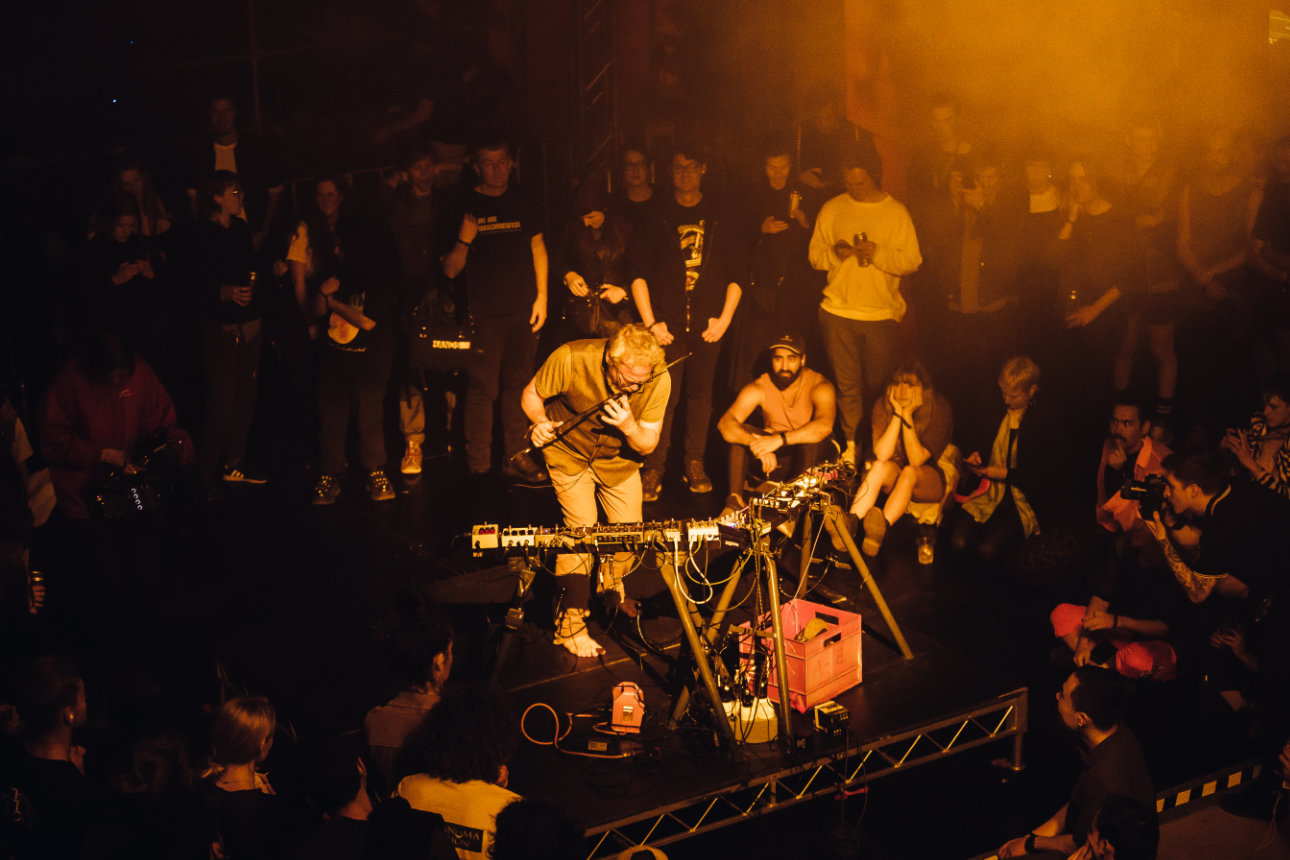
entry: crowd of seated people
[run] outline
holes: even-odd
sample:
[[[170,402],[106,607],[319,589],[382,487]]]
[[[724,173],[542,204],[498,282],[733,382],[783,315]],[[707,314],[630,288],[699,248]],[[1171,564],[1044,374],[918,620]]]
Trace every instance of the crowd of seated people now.
[[[1150,119],[1126,123],[1122,152],[1092,153],[967,140],[953,99],[931,105],[931,137],[913,160],[901,199],[884,189],[884,165],[871,139],[823,99],[797,144],[787,128],[748,152],[729,153],[692,137],[654,146],[625,144],[614,176],[579,179],[569,211],[547,220],[533,179],[520,183],[514,141],[482,133],[459,176],[425,143],[408,145],[378,194],[359,195],[345,174],[321,173],[293,212],[281,168],[261,140],[239,131],[235,103],[223,96],[210,101],[210,132],[191,153],[186,205],[175,205],[136,159],[113,167],[57,321],[67,354],[19,435],[7,430],[5,616],[37,612],[44,593],[30,577],[28,547],[101,540],[105,483],[139,473],[142,442],[159,439],[169,468],[190,468],[201,501],[218,506],[232,484],[258,485],[296,469],[308,474],[313,505],[333,505],[346,485],[348,427],[357,427],[358,481],[375,504],[396,499],[395,467],[408,482],[421,473],[429,412],[407,333],[427,304],[448,308],[473,345],[454,367],[466,381],[459,418],[468,481],[548,482],[541,458],[520,454],[528,429],[519,395],[545,352],[639,321],[676,364],[660,442],[643,463],[643,501],[709,492],[714,429],[729,447],[728,512],[740,509],[758,485],[835,455],[856,466],[861,482],[848,510],[866,556],[901,551],[886,538],[914,504],[946,505],[945,545],[966,564],[1007,562],[1010,552],[1068,528],[1088,527],[1099,551],[1082,599],[1054,609],[1051,627],[1078,667],[1096,663],[1141,682],[1204,677],[1248,722],[1271,775],[1290,731],[1290,653],[1281,534],[1290,517],[1290,301],[1290,141],[1272,144],[1265,179],[1251,135],[1213,128],[1191,159]],[[452,637],[420,615],[396,622],[434,631],[415,650],[399,632],[401,693],[368,715],[372,752],[332,774],[346,787],[299,806],[275,803],[262,771],[277,725],[265,700],[230,698],[216,712],[208,776],[156,782],[200,790],[216,829],[205,845],[312,834],[321,815],[368,821],[367,791],[434,813],[460,853],[488,848],[488,825],[427,797],[475,792],[490,799],[490,817],[507,802],[504,739],[469,765],[422,755],[423,772],[400,772],[420,751],[413,726],[449,701]],[[68,731],[84,718],[83,684],[65,664],[35,662],[15,685],[30,796],[84,776]],[[268,365],[276,364],[293,408],[274,462],[251,463],[249,447]],[[51,833],[10,832],[39,857],[41,839],[79,839],[86,821]],[[403,452],[387,452],[386,402],[396,398]],[[47,462],[58,507],[52,525],[35,478]],[[681,479],[665,483],[675,440]],[[1100,445],[1086,430],[1103,422],[1112,422]]]

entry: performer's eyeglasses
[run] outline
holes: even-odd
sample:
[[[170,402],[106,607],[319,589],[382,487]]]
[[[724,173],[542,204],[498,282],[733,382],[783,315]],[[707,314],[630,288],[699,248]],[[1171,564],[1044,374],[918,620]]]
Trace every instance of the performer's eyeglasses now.
[[[610,381],[618,392],[630,394],[640,391],[645,383],[650,379],[651,374],[647,373],[640,379],[630,378],[623,367],[611,361],[608,365]]]

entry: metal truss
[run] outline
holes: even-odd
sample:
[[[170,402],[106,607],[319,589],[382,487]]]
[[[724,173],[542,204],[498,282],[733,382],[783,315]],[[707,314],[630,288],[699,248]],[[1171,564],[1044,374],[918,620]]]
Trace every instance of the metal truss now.
[[[984,745],[1011,738],[1013,742],[1012,767],[1022,768],[1022,740],[1027,727],[1027,688],[1021,688],[945,719],[920,726],[855,747],[834,750],[811,761],[779,770],[590,830],[588,860],[613,856],[627,848],[660,847],[825,795],[861,786],[886,775],[929,763]]]

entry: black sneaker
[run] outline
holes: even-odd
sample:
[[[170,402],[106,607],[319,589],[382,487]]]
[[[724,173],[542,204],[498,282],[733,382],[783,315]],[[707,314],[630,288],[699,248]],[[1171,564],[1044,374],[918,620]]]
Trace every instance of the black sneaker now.
[[[340,493],[340,487],[334,476],[325,474],[320,476],[312,492],[311,504],[323,506],[333,504]]]
[[[232,467],[226,466],[223,471],[222,478],[225,483],[241,483],[253,485],[263,485],[269,483],[267,478],[257,474],[243,471],[240,467]]]
[[[372,501],[379,502],[392,500],[396,497],[392,485],[383,469],[377,469],[370,472],[366,487]]]
[[[530,486],[542,486],[550,483],[550,477],[546,470],[533,461],[528,455],[521,455],[506,462],[501,472],[504,476],[512,479],[518,483]]]
[[[642,502],[654,502],[658,500],[661,489],[662,472],[656,469],[646,468],[641,471],[642,491]]]
[[[691,460],[686,463],[685,472],[683,478],[692,493],[699,494],[705,494],[712,491],[713,486],[704,468],[703,462],[699,460]]]

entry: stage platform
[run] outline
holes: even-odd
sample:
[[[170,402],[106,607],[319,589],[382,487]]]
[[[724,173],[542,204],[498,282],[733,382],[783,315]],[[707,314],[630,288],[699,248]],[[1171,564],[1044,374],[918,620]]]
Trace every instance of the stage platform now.
[[[1070,666],[1053,660],[1048,612],[1056,601],[1080,597],[1077,568],[1072,586],[1056,576],[970,563],[938,547],[934,565],[917,564],[912,526],[896,524],[870,568],[912,648],[914,660],[901,661],[854,570],[830,569],[822,583],[842,601],[837,606],[862,613],[865,682],[840,698],[852,711],[848,743],[817,746],[790,755],[776,746],[746,746],[725,757],[686,728],[668,734],[665,722],[678,681],[670,678],[674,644],[661,657],[636,657],[608,638],[605,659],[579,661],[549,643],[551,576],[539,576],[516,647],[499,675],[518,703],[547,702],[558,711],[594,715],[577,721],[582,732],[601,720],[614,682],[631,679],[646,689],[645,755],[621,762],[572,757],[523,741],[510,769],[513,787],[525,796],[556,800],[584,825],[588,855],[602,857],[631,844],[664,845],[671,860],[733,855],[750,860],[867,856],[876,860],[976,856],[1044,820],[1064,802],[1079,762],[1052,700]],[[489,625],[499,624],[514,586],[501,558],[472,558],[464,537],[472,523],[554,524],[560,516],[550,489],[513,488],[471,496],[450,476],[428,475],[419,482],[400,481],[399,501],[387,506],[369,504],[357,483],[330,509],[302,505],[309,482],[236,492],[227,505],[209,507],[191,528],[168,537],[167,571],[155,595],[165,600],[165,647],[147,653],[174,656],[167,680],[190,681],[216,656],[243,688],[268,696],[303,739],[325,737],[360,726],[367,709],[391,696],[371,634],[373,622],[409,588],[430,591],[445,603],[456,627],[454,680],[487,677]],[[1222,723],[1197,733],[1197,715],[1214,706],[1185,686],[1174,684],[1142,689],[1129,716],[1159,785],[1178,785],[1251,755]],[[645,634],[661,644],[677,639],[675,609],[657,571],[641,568],[627,580],[628,593],[646,604]],[[692,495],[676,482],[644,512],[648,519],[711,517],[722,499]],[[1025,771],[1011,769],[1020,732],[1025,732]],[[839,780],[850,781],[852,796],[838,793]],[[539,740],[543,730],[535,717],[528,729]]]
[[[667,728],[674,699],[690,671],[688,658],[677,665],[681,629],[658,571],[642,567],[632,578],[634,595],[642,600],[650,618],[636,630],[623,615],[591,629],[608,648],[603,658],[578,660],[550,643],[532,622],[520,629],[496,674],[521,709],[540,702],[560,714],[561,732],[573,723],[559,750],[547,744],[555,732],[550,712],[539,706],[530,711],[525,728],[533,742],[523,742],[511,768],[511,787],[526,797],[553,797],[575,810],[588,838],[588,858],[610,857],[631,846],[666,846],[709,831],[775,812],[817,797],[855,791],[878,779],[990,744],[998,746],[997,756],[1019,771],[1028,712],[1028,689],[997,664],[977,659],[959,645],[900,622],[914,656],[904,660],[869,596],[849,587],[850,597],[828,588],[840,608],[862,613],[863,683],[833,698],[850,711],[849,729],[843,739],[814,732],[808,716],[793,712],[790,749],[778,741],[722,748],[711,722],[685,720],[674,730]],[[612,687],[631,680],[643,689],[647,716],[641,736],[608,741],[615,758],[587,756],[588,743],[608,738],[592,728],[606,719]],[[493,617],[512,590],[513,577],[503,565],[435,583],[434,594],[445,603],[490,601]],[[830,583],[844,587],[859,579],[848,570],[830,572]],[[668,643],[661,656],[640,647],[641,634],[655,644]],[[735,625],[751,618],[747,603],[731,612]],[[783,582],[791,593],[797,582]]]

